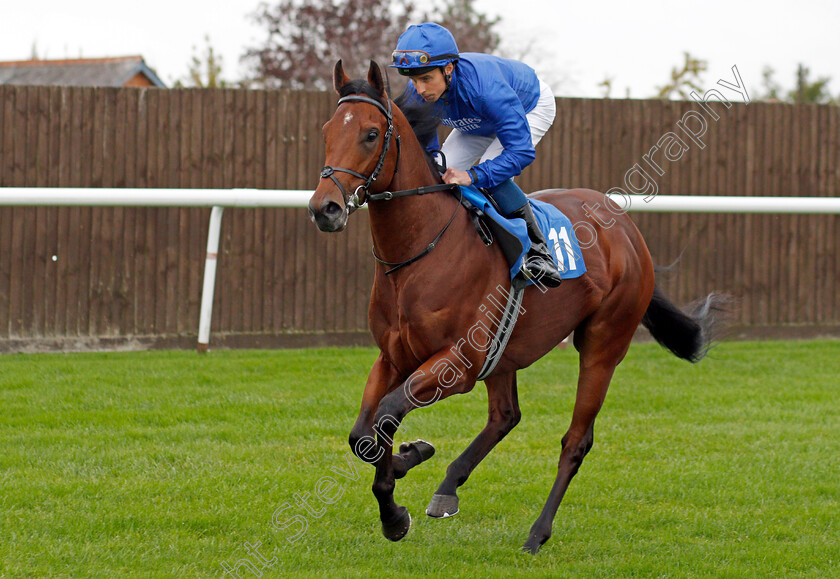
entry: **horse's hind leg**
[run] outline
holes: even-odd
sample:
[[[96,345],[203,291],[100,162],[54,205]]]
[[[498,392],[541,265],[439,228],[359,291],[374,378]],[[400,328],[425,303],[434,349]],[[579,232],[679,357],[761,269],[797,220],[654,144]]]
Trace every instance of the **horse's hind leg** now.
[[[607,390],[615,366],[603,365],[585,368],[581,365],[577,398],[574,409],[571,426],[562,439],[562,450],[558,465],[558,473],[544,508],[532,527],[523,549],[534,555],[551,535],[551,527],[558,508],[571,480],[577,472],[585,456],[589,451],[593,443],[594,429],[594,422]]]
[[[485,381],[488,392],[489,414],[487,424],[465,451],[451,463],[447,470],[446,477],[437,490],[426,510],[428,516],[436,518],[451,516],[458,512],[458,498],[455,490],[465,482],[476,467],[486,456],[519,422],[521,415],[518,402],[516,376],[515,372],[490,378]]]
[[[636,324],[622,324],[607,312],[603,311],[581,328],[576,329],[575,344],[580,352],[580,367],[577,393],[570,427],[562,439],[562,449],[558,465],[558,473],[543,510],[533,525],[523,550],[535,554],[551,535],[551,527],[558,508],[569,485],[593,444],[594,422],[604,400],[615,369],[626,353],[630,343]],[[615,333],[614,328],[626,328],[621,333]]]

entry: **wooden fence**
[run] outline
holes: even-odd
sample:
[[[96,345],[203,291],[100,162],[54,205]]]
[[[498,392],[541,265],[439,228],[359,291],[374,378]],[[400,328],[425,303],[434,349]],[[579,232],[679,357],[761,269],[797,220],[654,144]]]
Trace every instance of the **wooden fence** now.
[[[278,91],[111,89],[0,86],[0,187],[110,187],[314,189],[324,155],[320,127],[332,114],[336,98],[333,94]],[[189,346],[197,331],[208,210],[120,208],[1,208],[0,213],[0,349],[19,349],[30,341],[147,339]],[[757,103],[712,106],[719,120],[693,103],[664,101],[560,99],[555,124],[538,147],[538,159],[519,179],[524,189],[583,186],[603,190],[625,185],[625,177],[634,166],[644,169],[663,195],[837,196],[840,192],[840,107]],[[331,235],[318,233],[302,210],[229,210],[225,217],[214,313],[213,342],[260,344],[303,336],[336,342],[357,341],[364,333],[372,270],[366,212],[355,213],[348,231]],[[729,292],[742,299],[737,322],[745,327],[791,325],[831,329],[840,325],[840,297],[834,287],[840,273],[840,218],[833,216],[634,214],[657,262],[666,265],[681,256],[679,271],[665,287],[680,302],[716,289]],[[705,113],[706,133],[693,142],[676,124],[688,111]],[[650,151],[669,132],[681,137],[687,149],[678,160],[667,161],[663,149]],[[630,176],[630,185],[641,186],[646,178],[638,171]]]

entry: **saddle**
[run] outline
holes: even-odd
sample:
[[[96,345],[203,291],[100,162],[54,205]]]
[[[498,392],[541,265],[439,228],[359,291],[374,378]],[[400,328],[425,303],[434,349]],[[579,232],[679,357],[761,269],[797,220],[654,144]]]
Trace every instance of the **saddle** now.
[[[466,196],[462,194],[461,203],[470,215],[479,236],[487,247],[498,241],[499,246],[509,265],[513,266],[517,258],[525,249],[521,240],[511,231],[489,216]],[[488,189],[478,188],[488,202],[498,214],[502,215],[501,209],[490,194]]]
[[[487,190],[480,190],[473,186],[461,186],[460,193],[461,202],[471,216],[478,235],[487,246],[497,242],[509,266],[511,281],[514,288],[523,288],[536,282],[523,273],[522,266],[531,244],[524,221],[518,218],[510,219],[505,218],[500,209]],[[553,205],[534,199],[529,199],[540,227],[545,237],[553,248],[552,256],[564,279],[573,279],[581,276],[586,270],[581,251],[570,220]]]

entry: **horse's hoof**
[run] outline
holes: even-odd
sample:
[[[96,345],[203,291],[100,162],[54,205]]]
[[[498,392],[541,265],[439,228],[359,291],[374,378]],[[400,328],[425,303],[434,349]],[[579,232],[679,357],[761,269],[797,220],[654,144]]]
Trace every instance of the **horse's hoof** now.
[[[419,457],[418,464],[434,456],[435,450],[431,443],[428,442],[421,439],[416,440],[416,441],[408,443],[402,443],[399,447],[399,454],[405,454],[411,451],[415,451]]]
[[[388,540],[396,542],[405,537],[411,526],[411,517],[406,507],[399,507],[395,518],[391,521],[382,523],[382,530],[383,534]]]
[[[446,518],[456,515],[459,511],[459,499],[457,495],[446,495],[434,494],[432,499],[426,509],[426,513],[429,517],[436,518]]]
[[[536,555],[540,549],[543,544],[547,541],[549,537],[541,538],[535,534],[531,534],[528,539],[525,543],[522,548],[523,551],[532,555]]]

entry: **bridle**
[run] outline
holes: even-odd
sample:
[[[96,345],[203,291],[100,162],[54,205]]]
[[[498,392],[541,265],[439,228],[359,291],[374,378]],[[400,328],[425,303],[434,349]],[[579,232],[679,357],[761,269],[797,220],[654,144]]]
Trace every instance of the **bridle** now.
[[[371,193],[370,189],[384,166],[387,155],[391,145],[392,138],[396,138],[396,146],[397,156],[394,169],[394,174],[398,172],[400,156],[400,135],[395,132],[390,99],[385,99],[387,107],[382,105],[379,101],[362,95],[350,95],[339,99],[338,105],[348,102],[362,102],[374,105],[382,112],[386,119],[388,124],[384,137],[383,148],[377,163],[372,173],[367,177],[360,173],[350,169],[327,166],[323,167],[320,174],[321,179],[329,178],[336,184],[346,202],[347,209],[349,214],[365,205],[369,201],[386,201],[396,198],[452,190],[458,186],[451,184],[440,184],[393,192]],[[407,260],[400,262],[387,262],[378,257],[374,249],[373,256],[378,262],[391,268],[385,271],[386,276],[419,260],[433,250],[446,231],[454,221],[458,208],[457,206],[455,211],[446,225],[427,247],[417,255]],[[356,188],[352,196],[348,196],[344,188],[335,176],[335,172],[344,172],[365,181]],[[462,196],[459,188],[459,207]],[[363,191],[363,197],[359,196],[359,191]]]
[[[370,199],[377,200],[378,196],[370,193],[370,189],[384,166],[391,143],[393,137],[396,141],[397,160],[396,158],[394,173],[398,172],[400,156],[400,135],[395,133],[390,99],[386,97],[387,108],[377,100],[361,95],[350,95],[339,99],[338,105],[348,102],[363,102],[376,106],[384,115],[388,124],[384,137],[383,148],[377,163],[372,173],[367,177],[358,172],[350,169],[327,166],[323,167],[320,174],[321,179],[330,178],[340,190],[346,202],[349,214],[362,206]],[[342,185],[335,176],[334,172],[343,172],[361,179],[365,182],[358,186],[352,196],[348,196]],[[360,190],[364,192],[364,196],[360,198],[359,194]]]

